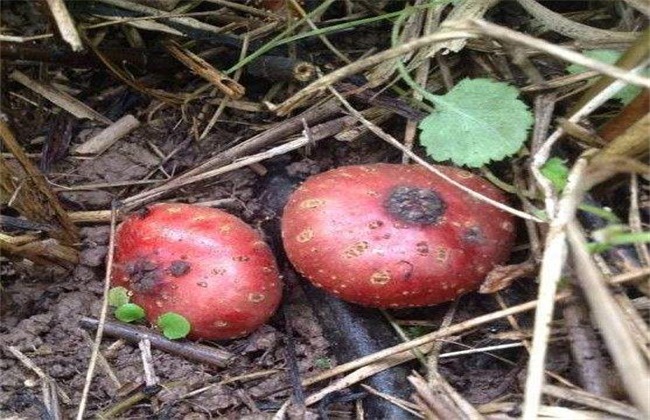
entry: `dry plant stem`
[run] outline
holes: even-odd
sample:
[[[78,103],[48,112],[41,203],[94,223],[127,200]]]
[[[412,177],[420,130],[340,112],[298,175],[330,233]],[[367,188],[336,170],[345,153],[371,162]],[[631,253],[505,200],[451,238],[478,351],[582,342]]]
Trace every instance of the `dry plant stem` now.
[[[650,17],[650,3],[649,3],[645,0],[622,0],[626,3],[632,7],[646,15],[648,17]]]
[[[212,84],[224,94],[232,99],[240,99],[245,93],[245,88],[240,84],[214,67],[202,58],[183,47],[175,41],[170,41],[165,44],[166,49],[177,59],[192,71]]]
[[[98,0],[100,2],[128,10],[144,14],[161,18],[164,18],[169,14],[158,9],[123,0]],[[215,34],[219,34],[223,32],[224,29],[207,24],[195,19],[186,17],[170,17],[168,21],[179,23],[185,26]]]
[[[529,359],[522,419],[527,420],[537,419],[541,398],[541,390],[544,380],[544,368],[550,330],[554,307],[554,300],[567,256],[566,229],[568,223],[574,218],[577,207],[581,201],[584,193],[584,177],[587,164],[586,158],[579,158],[573,167],[569,175],[567,185],[559,202],[557,213],[553,216],[545,243],[545,250],[541,265],[539,277],[539,302],[535,314],[535,322],[533,334],[533,341]]]
[[[572,357],[582,388],[589,392],[598,396],[611,397],[611,392],[608,382],[609,371],[606,366],[606,362],[600,350],[601,344],[591,324],[588,310],[583,301],[582,297],[578,295],[577,291],[572,286],[574,297],[563,308],[563,314],[567,331]]]
[[[629,126],[624,132],[609,143],[598,152],[592,159],[592,164],[596,165],[600,164],[607,165],[608,161],[620,157],[635,159],[640,159],[648,154],[650,142],[650,113],[648,113],[640,119]]]
[[[136,344],[145,338],[148,339],[153,347],[162,351],[182,357],[187,359],[221,368],[226,366],[235,356],[231,353],[224,350],[190,342],[186,342],[172,341],[157,333],[148,329],[140,328],[126,324],[111,322],[104,322],[104,335],[119,338],[131,343]],[[95,329],[99,326],[99,321],[95,319],[83,317],[80,321],[81,327],[85,329]]]
[[[50,222],[53,216],[62,228],[60,235],[62,240],[67,244],[73,244],[77,242],[79,238],[76,228],[61,205],[57,197],[52,191],[44,176],[25,154],[22,148],[16,139],[13,133],[4,119],[4,115],[0,113],[0,136],[2,142],[9,152],[13,154],[24,170],[29,180],[28,186],[33,187],[44,200],[41,210],[43,214],[39,214],[40,220],[36,221]],[[22,206],[16,206],[20,212]],[[4,172],[0,167],[0,173]],[[45,214],[51,212],[53,214]]]
[[[138,127],[139,127],[140,123],[133,115],[127,114],[112,124],[107,127],[99,133],[75,148],[73,153],[84,155],[101,154],[113,145],[120,139]]]
[[[548,384],[543,387],[544,394],[559,398],[575,403],[616,415],[632,418],[642,418],[641,413],[636,408],[618,401],[597,396],[581,390],[568,388]]]
[[[650,58],[650,28],[638,34],[638,38],[625,52],[616,62],[616,66],[626,71],[632,70]],[[611,74],[604,74],[601,78],[592,85],[572,107],[568,115],[575,113],[602,91],[604,90],[617,79],[621,78]]]
[[[178,178],[170,180],[167,184],[152,189],[131,197],[124,200],[124,203],[129,209],[141,205],[173,190],[193,183],[206,180],[243,167],[301,148],[309,144],[311,140],[304,136],[291,141],[266,151],[246,157],[231,164],[194,176],[186,178]]]
[[[435,342],[432,349],[428,354],[427,361],[427,382],[431,383],[434,379],[433,375],[438,369],[438,363],[440,356],[440,352],[444,342],[441,340]],[[455,315],[459,300],[454,300],[450,305],[441,323],[440,328],[446,328],[450,326],[452,322]]]
[[[442,338],[458,334],[462,332],[508,316],[513,315],[534,309],[538,305],[538,300],[531,301],[488,314],[479,316],[469,320],[452,325],[447,328],[438,330],[409,341],[338,366],[326,372],[308,378],[303,381],[303,385],[307,386],[352,370],[357,369],[383,359],[427,344]],[[561,293],[555,296],[555,301],[563,301],[570,296],[566,293]]]
[[[286,100],[276,108],[277,115],[282,116],[287,114],[306,100],[321,92],[331,85],[347,77],[362,71],[368,68],[410,52],[422,47],[443,41],[453,39],[474,37],[474,35],[466,31],[451,31],[443,34],[436,33],[399,45],[371,56],[352,63],[336,70],[318,79]]]
[[[630,207],[628,215],[628,222],[632,232],[640,233],[643,229],[639,206],[639,194],[638,175],[633,173],[630,179]],[[636,244],[636,251],[644,266],[650,266],[650,251],[646,245],[647,244]]]
[[[331,393],[345,389],[375,374],[413,359],[416,356],[409,350],[388,356],[379,360],[374,360],[365,366],[361,366],[353,372],[339,379],[327,386],[312,394],[306,398],[305,403],[308,406],[316,403]],[[303,386],[313,383],[308,378],[302,381]],[[419,347],[420,351],[426,351],[428,348]],[[332,369],[338,371],[339,367]]]
[[[117,209],[115,203],[113,203],[110,227],[110,233],[108,249],[106,271],[103,290],[103,298],[99,321],[91,356],[78,408],[76,419],[83,420],[88,397],[94,373],[95,368],[99,353],[99,349],[103,335],[104,325],[106,320],[108,309],[108,296],[110,288],[110,279],[112,271],[115,242],[115,234],[117,218]]]
[[[541,173],[540,169],[546,162],[550,156],[551,150],[554,145],[564,134],[564,130],[560,127],[553,132],[536,151],[534,155],[531,167],[531,171],[534,176],[537,183],[541,188],[545,197],[545,204],[546,210],[549,215],[554,215],[556,211],[556,199],[553,187],[549,180]],[[617,80],[606,87],[567,118],[567,121],[575,123],[592,112],[608,100],[625,86],[624,82]],[[642,66],[640,66],[635,69],[640,70]]]
[[[408,379],[416,390],[417,394],[425,405],[434,413],[435,419],[447,419],[460,418],[457,413],[452,401],[445,395],[438,392],[434,394],[434,393],[427,383],[423,379],[416,375],[412,375]]]
[[[384,399],[410,413],[415,416],[419,418],[424,418],[416,411],[418,407],[412,403],[385,393],[380,392],[369,386],[361,383],[361,387],[370,393],[374,395]]]
[[[339,104],[334,100],[329,100],[321,104],[315,106],[298,115],[275,126],[219,154],[198,166],[186,172],[179,177],[188,177],[199,174],[213,168],[221,166],[231,162],[238,158],[272,144],[281,139],[284,139],[299,132],[303,127],[303,119],[311,126],[332,116],[340,112]]]
[[[607,287],[607,282],[587,251],[587,241],[577,222],[573,221],[568,224],[567,230],[576,272],[593,316],[600,330],[604,340],[621,377],[629,396],[642,413],[645,418],[650,418],[650,400],[647,393],[650,388],[650,370],[642,357],[625,321],[625,316],[621,311]]]
[[[453,180],[431,165],[403,145],[393,137],[386,133],[379,127],[367,119],[347,102],[347,100],[337,91],[332,86],[328,86],[328,88],[352,115],[356,117],[362,124],[379,137],[400,150],[407,155],[417,163],[423,166],[436,175],[475,198],[494,206],[506,212],[525,219],[529,219],[541,222],[541,220],[535,217],[505,205],[482,195]]]
[[[149,387],[157,385],[159,381],[156,375],[153,361],[153,357],[151,351],[151,343],[149,339],[145,337],[138,344],[141,354],[141,358],[143,363],[143,367],[146,387]]]
[[[553,31],[574,39],[595,42],[606,42],[610,41],[619,42],[632,42],[638,34],[631,32],[620,32],[596,28],[573,21],[543,6],[534,0],[517,0],[520,5],[529,13],[542,23],[544,26]]]
[[[539,39],[480,19],[468,21],[458,21],[443,25],[459,31],[468,31],[474,35],[481,34],[490,37],[527,46],[534,49],[548,53],[566,61],[581,65],[590,69],[595,70],[605,75],[624,81],[631,84],[649,88],[650,86],[650,79],[637,74],[633,74],[616,66],[609,65],[558,45],[547,42]]]
[[[251,15],[260,17],[266,19],[276,20],[280,18],[279,16],[271,12],[266,11],[261,8],[247,6],[233,1],[233,2],[225,0],[204,0],[208,3],[212,3],[227,7],[231,9],[240,11]]]
[[[600,137],[607,142],[610,142],[627,130],[630,125],[635,123],[648,113],[650,106],[650,90],[642,90],[633,101],[628,104],[615,116],[607,121],[598,131]]]
[[[83,44],[77,31],[73,20],[63,0],[46,0],[48,6],[54,18],[61,36],[63,40],[69,44],[73,51],[81,51],[83,48]]]
[[[453,9],[446,18],[445,22],[466,20],[483,17],[487,11],[502,0],[467,0],[455,4]],[[453,52],[457,52],[463,49],[467,41],[463,39],[458,40],[453,40],[437,46],[429,51],[429,57],[441,50],[446,49]],[[440,29],[444,32],[448,30],[453,30],[452,28],[448,29],[444,27]]]
[[[345,63],[350,64],[351,60],[341,52],[329,41],[325,35],[320,34],[318,37],[325,46],[335,55],[341,60]],[[305,12],[299,3],[295,0],[289,0],[291,7],[299,13],[301,18],[305,19],[305,20],[308,25],[313,31],[318,29],[312,20]]]
[[[30,359],[20,351],[17,347],[13,346],[6,346],[5,348],[15,357],[26,367],[36,374],[44,383],[54,383],[54,380],[50,377],[38,366]],[[71,399],[61,388],[57,387],[57,392],[65,404],[71,404]]]
[[[84,118],[100,122],[109,125],[113,122],[82,102],[67,93],[49,85],[41,83],[31,78],[18,70],[14,70],[9,77],[36,93],[42,96],[51,102],[78,118]]]
[[[49,419],[54,420],[62,420],[61,411],[57,391],[57,387],[55,381],[48,381],[43,383],[42,384],[43,400],[46,407]]]

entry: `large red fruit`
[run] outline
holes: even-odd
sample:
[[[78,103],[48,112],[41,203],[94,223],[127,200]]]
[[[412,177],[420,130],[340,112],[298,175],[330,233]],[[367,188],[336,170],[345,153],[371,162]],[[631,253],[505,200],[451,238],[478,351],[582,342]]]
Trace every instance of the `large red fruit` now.
[[[156,204],[132,215],[120,225],[117,231],[112,282],[114,286],[124,286],[132,292],[132,301],[145,309],[147,319],[152,323],[165,312],[175,312],[185,317],[191,324],[190,338],[217,339],[229,339],[246,335],[264,323],[275,311],[280,301],[282,288],[275,260],[269,248],[256,231],[239,219],[220,210],[184,204]]]
[[[409,307],[430,305],[454,299],[463,293],[477,288],[484,277],[494,266],[505,262],[510,253],[514,238],[514,221],[510,215],[469,195],[420,166],[385,164],[372,164],[342,167],[311,177],[292,194],[284,210],[282,221],[282,237],[288,257],[299,272],[316,285],[348,301],[372,307]],[[463,170],[439,166],[440,171],[471,189],[503,203],[506,199],[496,188],[483,179]]]

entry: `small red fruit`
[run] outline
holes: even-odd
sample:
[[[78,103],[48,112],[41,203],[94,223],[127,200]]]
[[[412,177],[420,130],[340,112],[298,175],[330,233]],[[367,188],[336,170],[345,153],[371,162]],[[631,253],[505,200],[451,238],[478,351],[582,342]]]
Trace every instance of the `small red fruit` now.
[[[430,305],[454,299],[463,293],[476,289],[484,277],[495,265],[504,263],[509,256],[514,239],[514,221],[510,215],[469,195],[418,165],[370,164],[337,168],[310,178],[291,195],[282,217],[282,234],[286,254],[298,271],[316,285],[348,301],[371,307],[409,307]],[[505,197],[490,183],[466,171],[449,167],[437,166],[443,173],[473,190],[504,203]]]
[[[190,339],[229,339],[244,336],[266,322],[276,309],[281,299],[282,287],[275,260],[269,248],[257,232],[238,218],[220,210],[184,204],[156,204],[132,215],[121,224],[117,230],[112,280],[113,286],[122,286],[132,291],[132,301],[144,308],[148,320],[153,323],[164,313],[175,312],[186,318],[191,324]]]

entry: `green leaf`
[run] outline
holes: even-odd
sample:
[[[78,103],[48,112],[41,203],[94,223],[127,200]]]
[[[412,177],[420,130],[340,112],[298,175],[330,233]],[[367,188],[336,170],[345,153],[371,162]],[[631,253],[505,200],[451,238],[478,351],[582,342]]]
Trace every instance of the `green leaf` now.
[[[614,65],[620,57],[622,53],[616,50],[604,49],[596,49],[592,50],[587,50],[582,52],[584,55],[605,63]],[[625,105],[632,101],[639,93],[642,88],[634,85],[628,85],[620,90],[617,94],[613,96],[613,99],[618,99]],[[572,74],[582,73],[589,70],[585,67],[577,64],[573,64],[567,67],[567,71]],[[650,69],[646,69],[640,73],[646,77],[650,76]]]
[[[140,319],[144,318],[145,312],[143,308],[136,304],[131,303],[127,303],[118,307],[115,311],[115,315],[118,320],[129,323]]]
[[[159,317],[157,320],[158,327],[163,331],[164,336],[170,339],[178,339],[186,337],[189,333],[191,327],[189,321],[181,315],[173,312],[167,312]]]
[[[556,190],[560,192],[564,189],[567,183],[569,173],[569,169],[566,164],[564,160],[556,157],[548,159],[546,163],[540,168],[540,172],[551,182]]]
[[[114,307],[119,307],[126,304],[130,301],[129,290],[123,287],[119,286],[118,287],[114,287],[109,290],[108,297],[108,304]]]
[[[465,79],[460,82],[446,95],[428,97],[436,104],[436,111],[420,122],[419,127],[422,131],[420,135],[420,142],[426,149],[429,156],[436,161],[450,160],[456,164],[474,167],[480,167],[492,161],[498,161],[517,152],[524,144],[533,121],[533,117],[527,106],[517,98],[519,92],[515,87],[488,79]]]

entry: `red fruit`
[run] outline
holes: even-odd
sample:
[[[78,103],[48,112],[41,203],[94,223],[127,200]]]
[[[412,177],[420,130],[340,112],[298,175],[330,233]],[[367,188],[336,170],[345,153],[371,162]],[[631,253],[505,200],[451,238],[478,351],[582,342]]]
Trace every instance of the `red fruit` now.
[[[495,265],[504,263],[509,256],[514,239],[514,221],[510,215],[469,195],[418,165],[370,164],[337,168],[310,178],[293,193],[285,207],[282,222],[282,236],[287,255],[298,271],[316,285],[348,301],[372,307],[409,307],[430,305],[454,299],[463,293],[476,289],[484,277]],[[496,188],[483,179],[463,170],[439,166],[440,171],[473,190],[503,203],[506,199]]]
[[[153,323],[165,312],[175,312],[185,317],[191,324],[190,339],[229,339],[246,335],[264,323],[275,312],[280,300],[282,287],[275,260],[269,248],[256,231],[239,219],[220,210],[183,204],[156,204],[132,215],[120,225],[117,231],[112,282],[114,286],[124,286],[132,292],[132,301],[144,308],[148,320]]]

